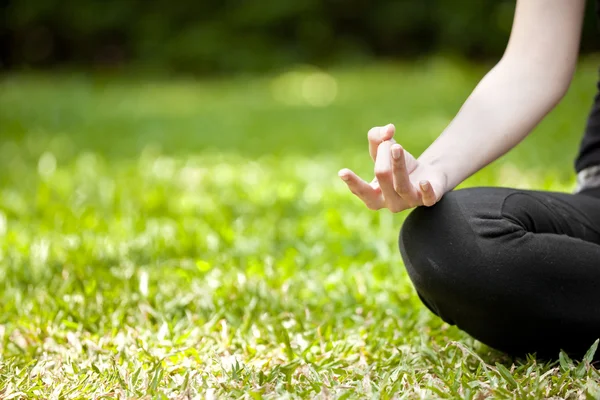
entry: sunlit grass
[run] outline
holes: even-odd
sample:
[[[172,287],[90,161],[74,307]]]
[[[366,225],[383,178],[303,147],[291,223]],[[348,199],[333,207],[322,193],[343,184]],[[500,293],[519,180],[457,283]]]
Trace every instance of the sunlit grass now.
[[[0,87],[0,398],[136,398],[145,396],[162,398],[281,397],[479,398],[599,397],[599,373],[589,362],[514,360],[481,345],[453,327],[441,323],[421,305],[408,280],[395,244],[405,213],[369,212],[348,194],[335,172],[348,165],[369,176],[372,166],[366,151],[366,131],[371,125],[396,122],[400,141],[418,154],[445,125],[485,69],[432,61],[408,67],[378,66],[364,70],[327,71],[336,83],[336,96],[330,105],[281,102],[271,91],[278,77],[214,81],[178,79],[172,81],[74,76],[6,76]],[[514,153],[473,177],[464,185],[506,185],[567,191],[573,189],[572,159],[593,92],[595,64],[585,62],[565,103]]]

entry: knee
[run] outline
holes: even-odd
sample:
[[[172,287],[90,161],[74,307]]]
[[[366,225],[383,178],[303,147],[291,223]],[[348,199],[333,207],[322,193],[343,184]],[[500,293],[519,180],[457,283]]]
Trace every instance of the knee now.
[[[520,310],[523,297],[515,289],[506,290],[520,280],[520,268],[514,266],[514,249],[518,248],[527,230],[523,208],[535,212],[541,208],[539,200],[529,195],[521,195],[512,190],[497,188],[476,188],[451,192],[445,195],[439,203],[432,207],[419,207],[408,216],[400,233],[399,246],[408,274],[424,304],[447,323],[454,324],[481,341],[495,348],[512,351],[521,339],[513,330],[511,324],[527,323],[528,319],[517,312],[507,313],[503,310]]]
[[[476,210],[473,199],[477,197],[477,188],[450,192],[445,195],[440,202],[431,207],[418,207],[407,218],[400,233],[399,242],[400,251],[407,271],[420,297],[429,308],[448,322],[453,323],[451,316],[444,316],[445,312],[441,308],[458,301],[470,301],[464,297],[474,295],[477,289],[477,264],[484,262],[479,243],[479,238],[473,226]]]
[[[438,203],[433,206],[429,207],[422,206],[415,209],[411,212],[405,221],[400,232],[400,247],[405,249],[412,253],[421,253],[427,250],[436,250],[436,245],[444,243],[438,243],[442,237],[451,237],[452,233],[465,217],[463,215],[464,211],[461,205],[461,197],[463,197],[461,191],[453,191],[445,195]]]
[[[401,229],[399,240],[400,251],[411,276],[419,277],[422,273],[433,274],[443,274],[451,271],[453,265],[462,264],[471,259],[476,258],[478,250],[476,233],[472,225],[474,210],[471,199],[473,189],[448,192],[436,205],[429,207],[418,207],[408,216]]]

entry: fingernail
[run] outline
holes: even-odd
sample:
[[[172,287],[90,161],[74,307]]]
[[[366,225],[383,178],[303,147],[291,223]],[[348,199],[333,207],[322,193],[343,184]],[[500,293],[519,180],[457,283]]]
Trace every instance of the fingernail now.
[[[419,183],[421,187],[421,188],[425,190],[427,188],[428,182],[429,181],[423,180],[419,182]]]
[[[342,173],[338,173],[338,175],[342,180],[347,181],[348,181],[349,177],[347,174]]]
[[[396,146],[395,146],[391,148],[392,156],[395,160],[396,159],[400,158],[400,148]]]

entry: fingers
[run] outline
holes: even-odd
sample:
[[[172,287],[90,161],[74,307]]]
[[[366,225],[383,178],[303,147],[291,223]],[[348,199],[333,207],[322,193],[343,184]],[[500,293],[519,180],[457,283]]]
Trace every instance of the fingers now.
[[[391,153],[390,150],[392,143],[388,141],[385,141],[379,145],[375,163],[375,174],[377,178],[387,206],[392,210],[396,206],[400,199],[400,197],[394,187],[394,181],[392,169]]]
[[[421,191],[421,197],[423,205],[428,206],[432,206],[436,203],[437,199],[431,184],[428,180],[423,180],[419,182],[419,186]]]
[[[369,130],[368,134],[369,148],[369,152],[374,162],[377,155],[377,150],[380,144],[384,141],[392,139],[395,132],[395,127],[393,124],[389,124],[383,127],[375,127]]]
[[[398,144],[391,145],[392,165],[394,189],[402,198],[411,198],[415,197],[416,193],[415,189],[409,178],[409,175],[407,170],[404,149]]]
[[[342,169],[338,174],[341,179],[346,183],[351,192],[364,202],[367,207],[373,210],[377,210],[383,208],[385,204],[379,188],[366,182],[349,169]]]
[[[420,180],[417,187],[410,179],[410,174],[407,168],[406,157],[406,153],[400,144],[393,144],[390,149],[392,158],[392,165],[394,184],[394,188],[396,192],[410,207],[422,205],[427,206],[432,206],[438,201],[436,194],[430,181],[426,180]]]

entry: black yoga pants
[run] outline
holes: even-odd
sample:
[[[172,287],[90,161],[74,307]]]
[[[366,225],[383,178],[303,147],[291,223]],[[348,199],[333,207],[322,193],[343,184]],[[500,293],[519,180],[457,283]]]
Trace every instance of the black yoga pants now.
[[[556,358],[561,349],[575,356],[581,356],[600,336],[600,188],[574,194],[499,188],[471,188],[447,193],[435,207],[418,207],[406,219],[400,234],[399,246],[406,268],[419,296],[427,307],[449,324],[454,324],[485,344],[513,355],[535,353],[539,356]]]

